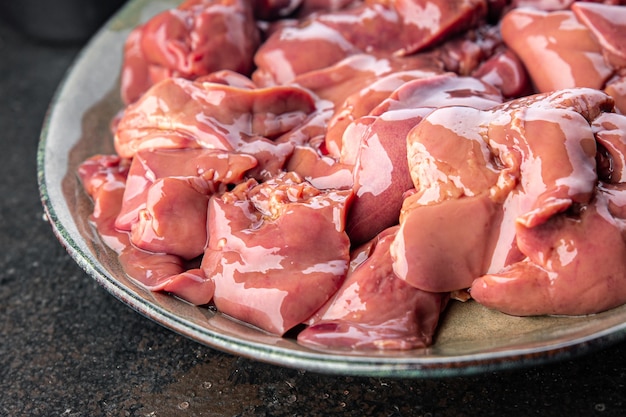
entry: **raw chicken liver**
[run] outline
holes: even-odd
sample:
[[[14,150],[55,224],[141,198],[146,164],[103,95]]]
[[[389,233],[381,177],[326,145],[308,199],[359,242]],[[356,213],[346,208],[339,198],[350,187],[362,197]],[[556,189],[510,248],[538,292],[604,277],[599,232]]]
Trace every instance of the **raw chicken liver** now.
[[[189,0],[134,29],[125,44],[120,90],[125,106],[111,125],[116,155],[96,155],[79,166],[78,174],[95,207],[90,218],[104,243],[117,253],[125,274],[149,290],[169,292],[195,305],[212,304],[221,312],[272,334],[295,336],[301,344],[317,349],[406,350],[433,344],[441,312],[452,298],[466,298],[511,315],[590,314],[626,303],[626,8],[623,0],[588,3],[569,0]]]

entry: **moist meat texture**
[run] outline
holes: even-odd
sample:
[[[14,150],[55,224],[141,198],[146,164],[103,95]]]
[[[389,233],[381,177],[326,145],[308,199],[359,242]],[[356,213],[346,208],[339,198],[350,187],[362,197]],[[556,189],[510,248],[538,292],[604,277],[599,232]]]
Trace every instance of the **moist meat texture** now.
[[[124,105],[111,125],[114,155],[95,155],[82,163],[77,172],[94,205],[90,219],[103,242],[117,253],[125,274],[148,290],[167,292],[197,306],[210,305],[224,314],[269,333],[289,337],[310,348],[325,350],[420,350],[436,342],[441,315],[449,304],[467,300],[510,315],[585,315],[626,304],[626,6],[623,1],[481,0],[188,0],[136,27],[125,41],[120,90]]]

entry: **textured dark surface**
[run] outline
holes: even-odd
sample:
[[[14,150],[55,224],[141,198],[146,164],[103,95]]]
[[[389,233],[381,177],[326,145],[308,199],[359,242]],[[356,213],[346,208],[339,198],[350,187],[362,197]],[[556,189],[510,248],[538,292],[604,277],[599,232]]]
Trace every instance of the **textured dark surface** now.
[[[58,243],[43,216],[36,184],[36,146],[45,112],[59,81],[79,50],[79,46],[44,45],[24,37],[0,20],[0,395],[0,416],[325,416],[329,415],[346,416],[622,416],[626,415],[626,346],[624,342],[578,357],[545,366],[476,376],[430,380],[405,380],[327,376],[269,365],[221,353],[182,337],[142,317],[109,295],[79,268]]]

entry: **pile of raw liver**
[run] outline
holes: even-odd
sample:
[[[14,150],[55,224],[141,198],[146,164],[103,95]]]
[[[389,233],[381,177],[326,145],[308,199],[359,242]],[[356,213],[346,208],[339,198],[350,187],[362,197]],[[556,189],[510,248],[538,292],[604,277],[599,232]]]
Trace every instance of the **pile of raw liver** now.
[[[120,91],[126,106],[112,127],[117,155],[97,155],[83,163],[78,172],[94,204],[93,221],[106,244],[116,251],[127,274],[151,290],[169,292],[196,305],[214,304],[219,311],[279,336],[295,329],[299,343],[318,348],[377,349],[410,349],[431,344],[440,316],[451,298],[472,300],[511,315],[579,315],[603,311],[626,303],[626,7],[619,2],[589,3],[553,0],[365,0],[193,0],[160,14],[132,31],[125,45]]]

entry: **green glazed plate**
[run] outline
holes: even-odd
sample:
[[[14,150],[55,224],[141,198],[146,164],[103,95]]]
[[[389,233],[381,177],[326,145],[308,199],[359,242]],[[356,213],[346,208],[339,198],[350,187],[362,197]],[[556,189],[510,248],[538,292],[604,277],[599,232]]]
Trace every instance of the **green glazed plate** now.
[[[149,292],[128,279],[121,270],[115,254],[103,245],[87,220],[93,205],[82,190],[75,173],[79,163],[96,153],[114,153],[108,124],[122,106],[118,93],[123,43],[130,30],[153,15],[176,4],[171,1],[132,0],[101,29],[81,53],[61,84],[52,103],[42,132],[38,155],[38,177],[43,205],[57,237],[80,266],[111,294],[141,314],[174,331],[213,348],[277,365],[332,374],[397,377],[438,377],[473,374],[540,364],[571,358],[622,340],[626,335],[626,306],[592,316],[517,318],[488,310],[473,302],[452,302],[442,320],[434,345],[428,348],[404,352],[368,352],[356,353],[316,351],[300,346],[292,339],[273,336],[236,321],[210,309],[196,307],[165,294]]]

